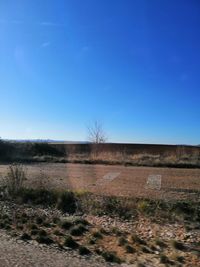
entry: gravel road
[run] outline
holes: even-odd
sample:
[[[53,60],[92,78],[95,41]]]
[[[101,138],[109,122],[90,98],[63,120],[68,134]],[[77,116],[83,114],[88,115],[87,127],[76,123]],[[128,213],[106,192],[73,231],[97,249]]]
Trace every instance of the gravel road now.
[[[112,265],[103,262],[103,260],[99,259],[94,256],[87,258],[82,257],[73,251],[66,251],[62,252],[55,248],[31,244],[12,238],[5,233],[2,229],[0,232],[0,267],[68,267],[66,266],[73,267],[107,267]]]

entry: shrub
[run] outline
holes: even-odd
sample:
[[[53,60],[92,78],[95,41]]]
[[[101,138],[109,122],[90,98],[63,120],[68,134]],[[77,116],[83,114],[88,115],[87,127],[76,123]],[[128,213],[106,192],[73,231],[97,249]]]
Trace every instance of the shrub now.
[[[38,234],[38,229],[34,229],[33,230],[32,229],[30,233],[32,233],[30,234],[34,236]]]
[[[163,254],[161,254],[160,257],[160,263],[167,264],[165,263],[169,263],[169,260],[167,256]]]
[[[86,220],[82,218],[75,218],[74,220],[74,224],[80,224],[85,225],[89,225],[89,222]]]
[[[135,234],[131,236],[132,241],[139,244],[144,245],[146,245],[146,241],[142,239]]]
[[[61,236],[64,234],[57,229],[55,229],[53,233],[54,235]]]
[[[40,236],[47,236],[47,232],[43,229],[40,229],[38,233]]]
[[[58,150],[58,149],[47,143],[33,143],[32,146],[32,151],[33,155],[37,155],[42,156],[46,155],[57,156],[64,156],[64,152]]]
[[[20,239],[25,240],[31,240],[31,236],[29,234],[25,233],[23,233],[20,238]]]
[[[49,245],[53,243],[53,240],[47,236],[46,236],[41,235],[37,236],[36,240],[39,244],[40,243],[44,244]]]
[[[81,236],[83,233],[87,231],[87,230],[82,224],[78,224],[80,225],[75,226],[71,229],[70,234],[74,236]]]
[[[36,205],[51,206],[56,204],[57,200],[57,193],[51,190],[49,190],[42,188],[37,189],[29,188],[22,188],[24,189],[20,190],[20,197],[23,203],[28,203]]]
[[[65,237],[64,246],[66,246],[70,248],[74,249],[79,247],[78,243],[75,241],[74,240],[74,239],[69,235]]]
[[[66,230],[70,229],[72,227],[73,223],[69,220],[63,220],[63,222],[62,220],[60,224],[61,228],[62,228]]]
[[[87,248],[84,246],[80,246],[79,249],[79,254],[82,255],[87,255],[91,253],[91,251]]]
[[[9,197],[16,197],[22,188],[23,188],[24,182],[26,180],[26,176],[25,169],[22,165],[17,164],[13,164],[8,167],[8,171],[6,176],[4,180],[4,184],[7,190]]]
[[[101,254],[104,259],[109,262],[113,262],[118,263],[120,264],[121,262],[120,258],[116,256],[117,255],[113,252],[105,251],[104,250]]]
[[[94,245],[96,243],[96,239],[94,238],[89,238],[88,242],[90,245]]]
[[[103,238],[102,234],[98,231],[96,231],[92,233],[92,236],[97,239],[102,239]]]
[[[137,205],[138,210],[142,212],[147,212],[149,207],[149,205],[148,201],[144,200],[143,200],[139,201],[139,203]]]
[[[167,246],[162,240],[158,239],[156,239],[156,242],[155,242],[157,246],[161,247],[162,248],[166,248]]]
[[[40,225],[44,222],[44,218],[39,216],[37,217],[36,218],[36,223]]]
[[[76,199],[74,193],[70,191],[68,191],[61,193],[61,194],[58,200],[57,204],[57,208],[61,210],[62,212],[66,212],[71,214],[75,212],[76,210]]]
[[[118,241],[118,245],[121,246],[125,246],[123,245],[127,244],[128,241],[123,237],[120,237]]]
[[[37,230],[38,228],[39,227],[35,224],[33,223],[29,225],[29,228],[32,230]]]
[[[127,244],[126,243],[125,248],[126,252],[129,253],[134,253],[136,250],[131,246]]]
[[[142,252],[147,253],[152,253],[151,249],[145,246],[142,246],[141,248]]]
[[[173,247],[178,250],[184,250],[185,248],[184,244],[178,241],[174,240],[171,242]]]

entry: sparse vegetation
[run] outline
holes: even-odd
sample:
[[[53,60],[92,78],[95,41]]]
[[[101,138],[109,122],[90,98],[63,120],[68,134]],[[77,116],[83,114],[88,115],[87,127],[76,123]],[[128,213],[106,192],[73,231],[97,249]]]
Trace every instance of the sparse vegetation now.
[[[13,198],[16,197],[23,187],[24,183],[27,178],[26,177],[25,168],[21,165],[17,164],[13,164],[8,167],[8,171],[6,176],[5,177],[4,181],[4,185],[7,191],[9,197]]]
[[[105,251],[103,251],[101,254],[104,259],[109,262],[121,263],[121,261],[119,257],[118,258],[115,252]]]
[[[176,240],[172,240],[171,243],[173,247],[174,248],[178,250],[184,250],[185,248],[184,244]]]
[[[123,246],[128,243],[127,239],[123,237],[120,237],[118,241],[119,246]]]
[[[73,249],[79,248],[77,247],[79,246],[77,242],[75,241],[74,240],[70,235],[69,235],[65,237],[64,245]]]
[[[74,236],[80,236],[87,231],[87,230],[84,225],[80,224],[79,224],[75,226],[70,230],[70,234]]]
[[[87,255],[91,253],[91,252],[87,247],[83,246],[79,246],[79,254],[82,255]]]

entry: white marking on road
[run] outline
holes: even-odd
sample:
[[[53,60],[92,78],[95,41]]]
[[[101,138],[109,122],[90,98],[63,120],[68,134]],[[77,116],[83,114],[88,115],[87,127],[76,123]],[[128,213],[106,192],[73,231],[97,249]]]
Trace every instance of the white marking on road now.
[[[147,179],[147,182],[145,188],[148,189],[159,190],[161,189],[162,175],[149,175]]]
[[[121,173],[122,172],[112,172],[108,173],[102,177],[103,178],[97,180],[96,185],[103,185],[108,183],[112,181],[118,177]]]

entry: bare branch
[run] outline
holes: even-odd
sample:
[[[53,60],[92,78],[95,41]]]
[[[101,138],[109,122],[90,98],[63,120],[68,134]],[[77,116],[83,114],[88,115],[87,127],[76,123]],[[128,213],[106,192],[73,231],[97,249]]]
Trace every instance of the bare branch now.
[[[98,144],[99,143],[105,143],[107,139],[106,135],[103,129],[102,124],[97,121],[95,121],[93,125],[89,127],[88,128],[88,138],[90,142]]]

